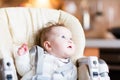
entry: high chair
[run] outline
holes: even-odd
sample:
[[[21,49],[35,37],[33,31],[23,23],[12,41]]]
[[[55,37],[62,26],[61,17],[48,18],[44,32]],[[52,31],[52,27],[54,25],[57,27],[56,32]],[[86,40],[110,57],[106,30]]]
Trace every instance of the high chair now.
[[[12,80],[19,80],[18,77],[18,75],[22,76],[21,72],[22,66],[18,66],[18,64],[16,64],[17,58],[18,60],[16,53],[18,49],[23,43],[27,43],[29,48],[31,48],[34,44],[34,40],[36,32],[44,26],[47,22],[54,21],[60,23],[64,23],[65,26],[72,32],[73,36],[73,41],[75,42],[76,46],[76,50],[75,54],[72,58],[72,61],[76,64],[78,65],[78,80],[93,80],[91,77],[90,69],[93,68],[94,70],[94,66],[89,66],[89,65],[93,64],[94,65],[91,61],[92,61],[92,59],[95,64],[97,64],[97,68],[99,68],[99,60],[95,57],[93,58],[85,57],[83,53],[84,53],[85,43],[85,39],[84,32],[80,23],[78,19],[70,14],[61,10],[50,9],[44,8],[34,8],[16,7],[10,7],[8,8],[1,8],[0,11],[0,50],[0,59],[3,60],[2,63],[5,66],[7,66],[7,70],[5,67],[2,71],[3,73],[5,68],[6,72],[6,74],[9,69],[8,63],[12,65],[13,65],[11,70],[11,67],[10,70],[14,73],[10,73],[14,75],[13,77],[12,75]],[[24,62],[26,61],[21,61],[21,63],[27,66],[28,65]],[[105,71],[109,72],[108,67],[109,66],[106,66],[106,67]],[[94,58],[96,60],[98,61],[96,62],[94,62]],[[106,65],[107,65],[105,62],[102,63]],[[11,75],[7,74],[8,77],[11,77],[9,76]],[[99,75],[99,73],[97,74],[94,75]],[[89,63],[89,59],[91,63]],[[1,67],[3,67],[2,65]],[[5,80],[7,80],[6,78]],[[7,63],[4,63],[5,62]]]

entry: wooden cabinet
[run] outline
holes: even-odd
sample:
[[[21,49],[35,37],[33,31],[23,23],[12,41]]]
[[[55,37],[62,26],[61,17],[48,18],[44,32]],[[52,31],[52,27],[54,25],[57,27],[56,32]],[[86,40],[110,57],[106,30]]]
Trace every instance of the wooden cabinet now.
[[[99,57],[100,56],[99,52],[99,48],[87,48],[86,46],[84,53],[85,56],[95,56]]]
[[[85,56],[96,56],[100,57],[100,48],[104,49],[108,48],[112,48],[115,49],[120,48],[120,40],[118,39],[113,39],[115,40],[111,39],[112,40],[108,39],[87,39],[86,41],[86,45],[84,53]]]

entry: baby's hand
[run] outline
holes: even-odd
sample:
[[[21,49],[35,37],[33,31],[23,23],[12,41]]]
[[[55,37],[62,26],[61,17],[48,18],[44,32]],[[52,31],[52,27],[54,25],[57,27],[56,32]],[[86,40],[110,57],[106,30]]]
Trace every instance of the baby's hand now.
[[[20,48],[19,47],[17,52],[19,56],[26,54],[28,52],[28,48],[27,44],[23,44]]]

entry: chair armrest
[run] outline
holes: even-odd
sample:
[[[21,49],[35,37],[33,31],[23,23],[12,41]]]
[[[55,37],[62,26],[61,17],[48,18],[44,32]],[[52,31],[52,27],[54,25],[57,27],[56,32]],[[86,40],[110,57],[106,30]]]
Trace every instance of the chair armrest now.
[[[78,80],[90,80],[89,71],[88,71],[88,66],[86,64],[80,65],[80,66],[79,65],[77,66],[77,71],[79,71],[77,73],[78,74]],[[79,63],[78,63],[79,64]]]
[[[107,63],[102,59],[100,59],[94,56],[88,56],[90,57],[85,57],[78,59],[76,63],[77,67],[78,75],[78,80],[110,80],[110,78],[108,74],[109,73],[109,69]]]

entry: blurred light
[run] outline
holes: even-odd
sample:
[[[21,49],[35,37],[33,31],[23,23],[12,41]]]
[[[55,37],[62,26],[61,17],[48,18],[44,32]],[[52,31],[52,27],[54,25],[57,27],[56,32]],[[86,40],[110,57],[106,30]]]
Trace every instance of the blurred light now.
[[[51,8],[50,0],[34,0],[33,2],[33,6],[36,7],[47,7]]]

